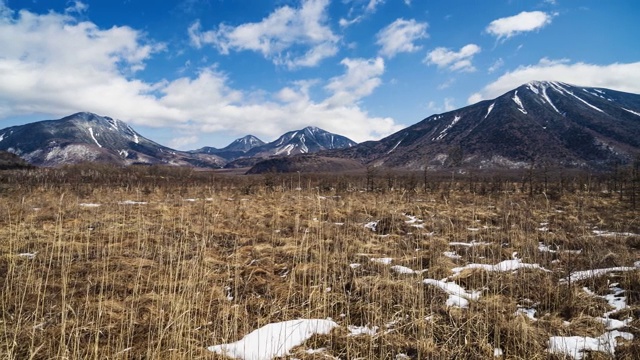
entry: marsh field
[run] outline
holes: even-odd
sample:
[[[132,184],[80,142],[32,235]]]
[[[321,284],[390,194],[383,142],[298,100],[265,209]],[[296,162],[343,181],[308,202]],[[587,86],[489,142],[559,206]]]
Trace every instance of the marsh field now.
[[[403,174],[388,172],[343,175],[275,174],[248,176],[151,167],[122,169],[94,166],[0,172],[0,359],[260,359],[273,357],[315,359],[638,359],[640,355],[640,215],[637,203],[637,174],[545,174],[524,171],[508,175],[459,173],[435,174]]]

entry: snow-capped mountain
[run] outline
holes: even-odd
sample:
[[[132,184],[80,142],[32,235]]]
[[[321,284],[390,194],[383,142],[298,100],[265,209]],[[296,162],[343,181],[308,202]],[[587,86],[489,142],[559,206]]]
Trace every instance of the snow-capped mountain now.
[[[213,154],[228,160],[236,159],[245,155],[249,151],[254,148],[265,144],[262,140],[252,135],[247,135],[234,141],[226,147],[219,149],[212,147],[204,147],[190,152],[198,154]]]
[[[332,150],[348,148],[357,144],[355,142],[343,136],[328,132],[316,127],[310,126],[303,129],[288,132],[282,135],[274,141],[255,146],[260,140],[250,135],[235,141],[228,146],[222,149],[209,150],[205,153],[211,153],[225,158],[230,162],[226,167],[244,167],[251,166],[262,159],[273,156],[288,156],[300,154],[308,154],[326,150]],[[239,148],[250,148],[245,151],[233,150]],[[205,148],[194,151],[199,153]]]
[[[56,120],[46,120],[0,130],[0,149],[16,154],[32,164],[47,166],[84,162],[102,162],[126,165],[139,163],[145,164],[189,165],[204,167],[219,167],[224,164],[224,160],[212,155],[192,154],[175,150],[158,144],[142,136],[122,121],[86,112],[81,112]]]
[[[380,140],[362,143],[352,148],[337,152],[333,156],[347,157],[378,166],[418,169],[429,167],[466,166],[485,168],[505,167],[510,168],[544,164],[554,166],[603,168],[618,163],[626,163],[640,153],[640,95],[599,88],[580,87],[560,82],[535,81],[523,85],[492,100],[483,101],[457,110],[431,116],[418,123]]]
[[[331,133],[316,127],[310,126],[300,130],[291,131],[284,134],[274,141],[252,149],[248,153],[254,156],[258,156],[263,157],[277,155],[289,155],[313,153],[324,150],[344,149],[356,145],[355,142],[343,136]]]

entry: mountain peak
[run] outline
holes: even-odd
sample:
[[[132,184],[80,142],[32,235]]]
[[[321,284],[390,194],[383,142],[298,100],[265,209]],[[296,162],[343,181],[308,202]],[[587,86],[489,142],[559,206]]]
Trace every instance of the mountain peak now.
[[[219,167],[223,159],[213,156],[200,156],[174,150],[158,144],[140,135],[124,122],[105,116],[101,116],[88,112],[79,112],[61,119],[42,121],[0,130],[0,150],[6,150],[20,156],[32,164],[50,166],[81,162],[106,162],[123,165],[138,163],[151,164],[191,165],[210,167]]]

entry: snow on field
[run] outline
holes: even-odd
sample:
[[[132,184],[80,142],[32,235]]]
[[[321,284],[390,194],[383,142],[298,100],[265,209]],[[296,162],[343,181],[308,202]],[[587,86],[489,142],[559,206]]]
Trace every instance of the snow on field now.
[[[572,272],[569,277],[560,280],[561,283],[578,281],[595,277],[603,276],[609,273],[614,272],[623,272],[636,270],[640,268],[640,262],[636,262],[633,267],[617,267],[598,269],[593,269],[581,271]]]
[[[145,205],[148,203],[146,202],[134,201],[130,200],[126,200],[124,201],[118,202],[118,204],[123,205]]]
[[[539,246],[538,247],[539,251],[543,252],[556,253],[560,252],[564,253],[579,254],[583,251],[581,250],[555,250],[541,242],[539,242]]]
[[[594,235],[599,236],[607,237],[622,236],[639,236],[638,234],[627,232],[613,232],[601,230],[593,230]]]
[[[469,300],[478,300],[480,296],[480,292],[467,292],[464,288],[457,284],[453,282],[447,282],[442,280],[428,279],[424,279],[423,283],[427,285],[432,285],[438,287],[450,295],[446,303],[447,306],[454,306],[464,308],[468,307],[469,304]]]
[[[369,327],[368,325],[362,326],[358,326],[350,325],[346,328],[348,329],[350,333],[348,336],[368,335],[372,336],[376,334],[379,327],[377,326]]]
[[[101,205],[102,204],[90,203],[80,203],[79,206],[84,207],[100,207]]]
[[[364,227],[370,229],[370,230],[375,232],[377,227],[378,221],[373,221],[364,225]]]
[[[387,265],[392,264],[390,263],[394,260],[391,258],[385,257],[383,258],[371,258],[370,261],[371,261]]]
[[[208,350],[215,353],[239,359],[248,360],[268,360],[276,357],[280,357],[289,355],[289,351],[295,347],[300,345],[315,334],[328,334],[334,328],[339,326],[331,320],[315,319],[300,319],[268,324],[250,333],[238,341],[233,343],[210,346]]]
[[[565,337],[559,336],[550,337],[548,351],[551,353],[564,354],[573,358],[574,359],[581,359],[585,356],[584,351],[595,351],[604,352],[613,356],[617,345],[617,336],[627,340],[633,340],[633,335],[628,333],[615,330],[613,331],[607,332],[597,338],[582,336],[569,336]]]
[[[538,321],[537,320],[535,316],[537,310],[530,308],[518,307],[518,308],[515,313],[515,315],[522,315],[526,316],[532,320],[534,321]]]
[[[422,274],[422,273],[427,271],[426,269],[422,270],[414,270],[410,268],[404,266],[398,265],[393,265],[395,266],[391,266],[391,269],[396,272],[400,274]]]
[[[551,271],[537,264],[523,263],[521,259],[512,259],[503,261],[494,265],[486,264],[469,264],[462,267],[458,267],[451,269],[456,275],[467,269],[482,269],[491,272],[499,272],[514,271],[520,269],[526,268],[531,269],[538,269],[549,272]]]
[[[444,254],[443,255],[452,259],[460,259],[463,257],[459,255],[454,251],[446,251],[442,253]]]
[[[450,242],[449,245],[452,246],[458,246],[473,247],[477,246],[490,245],[490,243],[486,242],[479,242],[473,241],[469,243],[463,242]]]

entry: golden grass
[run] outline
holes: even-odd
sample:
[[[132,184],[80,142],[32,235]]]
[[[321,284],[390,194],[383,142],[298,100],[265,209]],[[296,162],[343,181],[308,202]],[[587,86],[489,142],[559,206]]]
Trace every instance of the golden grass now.
[[[509,359],[540,359],[555,358],[546,352],[549,336],[563,335],[600,336],[605,327],[594,319],[610,309],[605,300],[587,294],[581,289],[586,286],[599,295],[606,295],[611,281],[626,289],[628,307],[617,316],[636,319],[626,330],[640,337],[638,319],[640,315],[639,270],[565,284],[559,282],[572,271],[630,265],[639,260],[638,235],[594,236],[593,229],[639,233],[640,217],[616,197],[596,191],[574,191],[554,199],[521,191],[471,193],[464,183],[455,188],[362,192],[355,181],[341,190],[319,189],[309,181],[299,192],[283,178],[276,187],[263,187],[260,178],[217,179],[179,182],[155,176],[152,181],[135,179],[123,186],[113,183],[66,184],[58,179],[22,184],[0,194],[0,359],[222,359],[205,348],[210,345],[231,342],[268,323],[301,318],[331,318],[341,326],[329,335],[315,336],[293,353],[299,359],[321,359],[328,355],[348,359],[365,358],[394,359],[401,353],[413,359],[491,359],[496,347]],[[514,251],[526,263],[536,263],[550,271],[523,269],[511,272],[462,271],[454,280],[463,287],[483,292],[481,298],[464,309],[445,306],[448,295],[439,288],[422,284],[423,278],[442,279],[453,275],[450,269],[470,263],[494,264],[512,258]],[[426,272],[403,275],[371,258],[393,258],[392,264]],[[349,336],[348,325],[378,327],[376,335]],[[637,341],[621,345],[617,357],[631,360],[639,348]],[[515,312],[519,306],[535,307],[537,322]],[[538,242],[554,247],[558,252],[540,252]],[[364,227],[368,221],[379,221],[376,233]],[[449,242],[486,243],[478,246],[451,246]],[[303,349],[325,348],[324,353],[308,354]],[[143,201],[148,204],[122,205],[126,200]],[[410,224],[406,215],[415,216],[423,222]],[[455,251],[459,260],[445,256],[444,251]],[[561,250],[583,250],[578,255]],[[109,175],[119,179],[133,175]],[[80,203],[101,204],[89,208]]]

